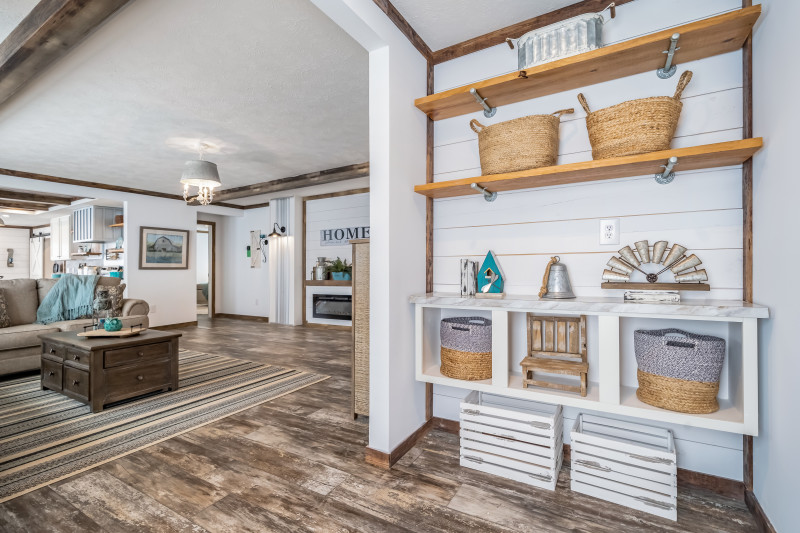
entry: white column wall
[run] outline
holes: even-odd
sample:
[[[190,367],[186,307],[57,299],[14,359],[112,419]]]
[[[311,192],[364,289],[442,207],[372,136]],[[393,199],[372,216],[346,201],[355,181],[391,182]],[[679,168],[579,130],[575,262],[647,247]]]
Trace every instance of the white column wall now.
[[[753,45],[754,119],[754,135],[764,137],[765,147],[754,157],[754,301],[770,306],[771,319],[759,322],[760,380],[760,436],[754,439],[754,491],[762,507],[778,532],[797,531],[796,500],[800,466],[797,456],[797,443],[800,439],[800,427],[797,423],[797,377],[800,373],[800,359],[798,355],[797,325],[800,321],[797,301],[800,294],[794,270],[800,259],[796,235],[800,225],[797,207],[800,185],[794,171],[797,131],[800,109],[796,94],[800,81],[800,74],[786,49],[800,19],[800,3],[783,0],[764,0],[762,4],[763,13],[755,29]]]
[[[370,52],[370,222],[371,226],[370,307],[370,424],[369,447],[387,454],[425,422],[425,385],[416,381],[414,371],[414,323],[412,306],[408,302],[409,296],[425,289],[425,199],[413,192],[413,185],[424,181],[426,169],[426,117],[414,108],[413,100],[426,93],[427,79],[426,61],[378,7],[370,0],[311,0]]]

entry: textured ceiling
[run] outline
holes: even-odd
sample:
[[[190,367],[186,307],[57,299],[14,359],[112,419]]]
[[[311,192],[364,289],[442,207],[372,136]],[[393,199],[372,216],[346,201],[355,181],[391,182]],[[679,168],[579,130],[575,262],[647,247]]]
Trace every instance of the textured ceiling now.
[[[0,0],[0,41],[4,40],[10,33],[35,6],[39,0]]]
[[[398,0],[392,0],[393,4],[433,51],[438,50],[543,14],[575,3],[579,0]]]
[[[196,156],[188,146],[200,138],[223,147],[206,158],[219,164],[223,189],[368,161],[368,53],[308,0],[137,0],[130,3],[63,58],[0,107],[0,167],[178,194],[183,162]]]

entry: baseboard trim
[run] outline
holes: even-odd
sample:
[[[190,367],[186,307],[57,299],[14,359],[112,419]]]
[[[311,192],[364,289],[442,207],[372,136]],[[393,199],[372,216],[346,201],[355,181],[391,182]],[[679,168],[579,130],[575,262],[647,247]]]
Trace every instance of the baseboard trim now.
[[[748,508],[755,518],[759,529],[760,533],[777,533],[774,527],[771,523],[757,499],[753,491],[749,490],[745,490],[744,495],[744,500]]]
[[[741,501],[746,501],[745,488],[743,482],[678,468],[678,486],[688,486],[708,490],[726,497],[732,498]],[[435,429],[458,435],[460,431],[460,422],[456,420],[450,420],[437,417],[431,419],[431,429]],[[569,461],[571,456],[571,449],[569,444],[563,444],[563,456],[564,460]]]
[[[382,452],[368,447],[365,450],[365,460],[368,464],[385,469],[389,469],[413,447],[433,426],[432,419],[427,421],[389,453]]]
[[[216,313],[213,318],[222,318],[244,320],[261,322],[268,323],[270,319],[267,317],[248,315],[233,314],[225,313]]]
[[[198,324],[197,320],[192,322],[188,322],[172,324],[151,327],[148,329],[163,330],[182,329],[190,327],[196,327]]]

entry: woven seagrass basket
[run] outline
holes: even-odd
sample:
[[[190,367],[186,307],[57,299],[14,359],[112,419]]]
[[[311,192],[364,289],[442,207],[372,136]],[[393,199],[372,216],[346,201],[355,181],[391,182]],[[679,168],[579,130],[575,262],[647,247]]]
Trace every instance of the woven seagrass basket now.
[[[634,341],[639,387],[636,394],[639,400],[650,405],[678,412],[697,414],[713,413],[719,409],[717,398],[720,377],[726,351],[725,340],[714,336],[697,335],[676,329],[664,329],[662,330],[638,330],[634,332]]]
[[[692,71],[687,71],[682,74],[673,97],[660,96],[628,101],[606,108],[592,112],[583,94],[578,94],[578,99],[587,114],[586,122],[594,160],[647,153],[657,151],[668,150],[676,130],[682,107],[681,96],[692,77]]]
[[[491,334],[492,328],[490,319],[479,317],[455,317],[442,320],[440,325],[441,345],[441,374],[451,378],[465,380],[482,380],[492,378]]]
[[[575,109],[565,109],[546,115],[532,115],[486,126],[474,119],[470,121],[470,127],[478,136],[480,162],[483,175],[498,174],[556,165],[558,155],[560,115],[568,113],[573,113]]]

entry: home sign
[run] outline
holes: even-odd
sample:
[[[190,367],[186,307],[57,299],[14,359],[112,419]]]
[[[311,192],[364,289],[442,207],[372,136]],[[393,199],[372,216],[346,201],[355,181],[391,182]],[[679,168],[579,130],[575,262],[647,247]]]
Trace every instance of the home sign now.
[[[370,226],[355,226],[355,227],[328,229],[320,230],[320,246],[338,246],[348,244],[351,239],[365,239],[370,237]]]

